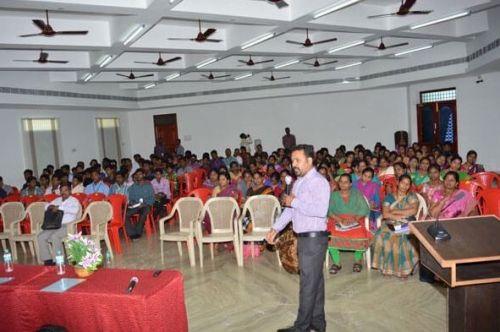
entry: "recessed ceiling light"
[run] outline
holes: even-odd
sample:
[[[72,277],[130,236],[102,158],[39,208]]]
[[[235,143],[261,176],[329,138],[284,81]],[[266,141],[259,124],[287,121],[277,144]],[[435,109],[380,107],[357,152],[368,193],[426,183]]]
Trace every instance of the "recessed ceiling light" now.
[[[268,33],[264,35],[263,35],[245,43],[241,45],[241,49],[243,50],[250,47],[260,43],[274,37],[275,35],[275,33]]]
[[[335,70],[339,70],[344,69],[355,66],[361,65],[363,63],[361,62],[356,62],[354,63],[353,63],[341,66],[335,67]]]
[[[319,18],[323,16],[339,10],[354,4],[361,1],[362,0],[343,0],[335,3],[317,12],[313,17],[315,19]]]
[[[292,65],[298,63],[299,63],[299,59],[295,59],[284,63],[276,65],[276,66],[273,67],[276,69],[277,69]]]
[[[424,50],[429,49],[433,47],[433,45],[427,45],[418,48],[407,50],[397,53],[394,54],[394,56],[399,56],[407,54]]]
[[[217,61],[217,58],[210,58],[212,59],[208,59],[202,62],[197,65],[196,66],[197,69],[204,67],[208,65]]]
[[[82,78],[84,82],[86,82],[90,80],[93,76],[93,74],[92,73],[88,73],[86,74],[82,77]]]
[[[180,75],[180,73],[175,73],[173,74],[172,74],[166,77],[165,78],[166,81],[169,81],[179,77]]]
[[[246,74],[245,74],[238,76],[235,77],[234,80],[238,80],[243,79],[249,77],[253,76],[252,75],[252,73],[248,73]]]
[[[410,27],[411,30],[413,30],[424,27],[448,21],[466,16],[470,14],[472,12],[468,11],[465,11],[451,15],[438,19],[415,25]]]
[[[132,41],[135,38],[144,30],[146,26],[145,24],[140,24],[142,25],[137,26],[132,30],[130,32],[124,39],[123,44],[126,45]]]
[[[113,58],[113,56],[111,55],[106,55],[102,57],[101,57],[99,61],[97,63],[99,66],[100,67],[102,68],[108,64]]]
[[[332,49],[328,51],[329,54],[333,53],[346,49],[357,46],[364,44],[365,42],[364,40],[360,40],[352,43],[346,44],[342,46]]]

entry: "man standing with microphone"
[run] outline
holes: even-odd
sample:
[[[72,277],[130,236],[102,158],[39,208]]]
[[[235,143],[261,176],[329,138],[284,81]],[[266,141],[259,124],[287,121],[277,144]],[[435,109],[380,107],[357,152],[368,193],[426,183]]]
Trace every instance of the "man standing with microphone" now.
[[[266,237],[267,243],[274,244],[277,235],[291,220],[293,224],[293,229],[298,236],[298,250],[300,277],[299,308],[297,318],[293,326],[288,328],[281,329],[277,332],[293,332],[326,331],[326,323],[324,309],[324,301],[325,297],[324,286],[323,265],[328,245],[327,218],[327,213],[329,205],[330,189],[328,182],[322,175],[317,172],[313,165],[314,149],[312,145],[298,145],[292,149],[292,167],[298,178],[293,187],[291,195],[284,195],[283,202],[286,207]]]

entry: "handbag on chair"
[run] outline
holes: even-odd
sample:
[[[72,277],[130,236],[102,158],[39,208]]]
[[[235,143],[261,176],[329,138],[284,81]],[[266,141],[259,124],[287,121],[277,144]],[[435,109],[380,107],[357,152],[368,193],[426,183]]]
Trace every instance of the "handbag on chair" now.
[[[45,211],[44,218],[42,226],[41,225],[42,230],[53,230],[60,229],[62,225],[62,221],[64,213],[65,212],[60,210],[54,211],[50,208]]]

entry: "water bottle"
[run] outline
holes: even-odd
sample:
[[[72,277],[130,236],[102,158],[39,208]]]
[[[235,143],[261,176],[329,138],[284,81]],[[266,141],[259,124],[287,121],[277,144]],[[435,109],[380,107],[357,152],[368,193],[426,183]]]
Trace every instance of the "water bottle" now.
[[[11,254],[8,249],[6,249],[3,256],[4,260],[5,272],[11,272],[13,271],[13,267],[12,258]]]
[[[111,264],[112,260],[111,259],[111,255],[109,251],[107,251],[106,254],[106,266],[112,265]]]
[[[60,250],[58,250],[55,258],[57,275],[64,275],[65,273],[64,256]]]

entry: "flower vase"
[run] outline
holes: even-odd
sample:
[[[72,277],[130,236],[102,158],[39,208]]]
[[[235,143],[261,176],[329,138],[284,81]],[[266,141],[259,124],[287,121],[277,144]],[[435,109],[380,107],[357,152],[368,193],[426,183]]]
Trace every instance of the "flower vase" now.
[[[79,266],[74,266],[74,269],[77,276],[81,278],[85,278],[90,276],[95,272],[93,271],[89,271]]]

